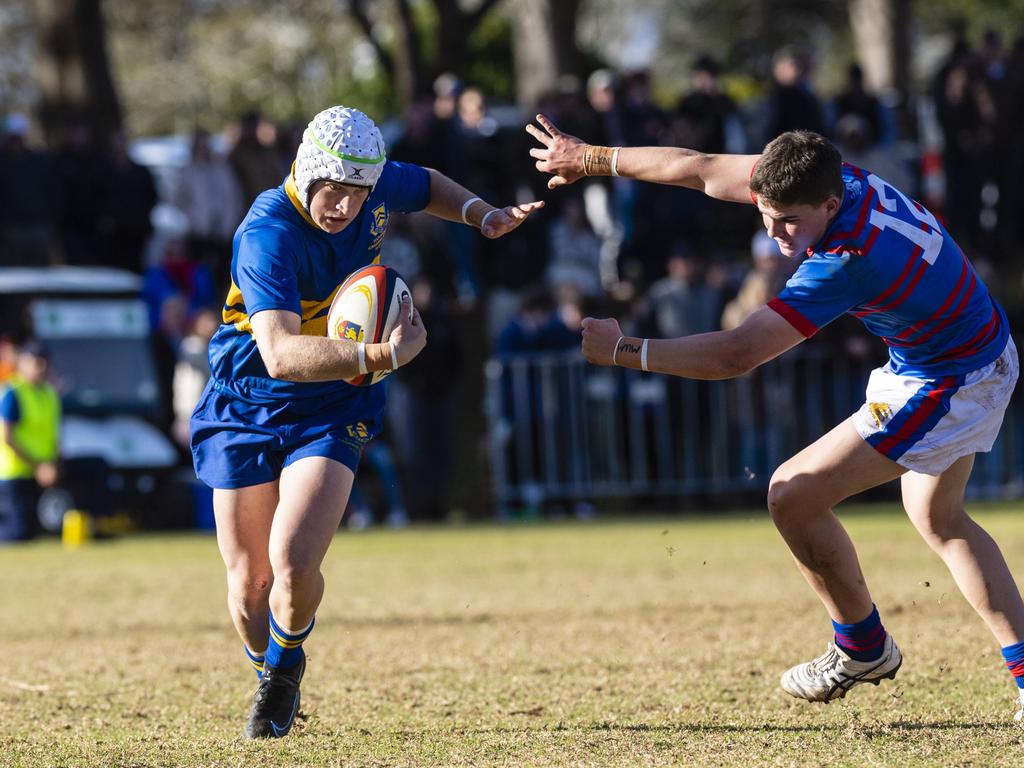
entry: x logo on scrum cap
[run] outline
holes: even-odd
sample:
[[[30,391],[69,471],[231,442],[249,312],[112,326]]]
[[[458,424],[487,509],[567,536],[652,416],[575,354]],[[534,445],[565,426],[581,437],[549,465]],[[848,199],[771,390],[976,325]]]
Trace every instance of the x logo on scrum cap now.
[[[362,168],[358,167],[353,167],[350,176],[353,179],[365,179],[362,175]]]

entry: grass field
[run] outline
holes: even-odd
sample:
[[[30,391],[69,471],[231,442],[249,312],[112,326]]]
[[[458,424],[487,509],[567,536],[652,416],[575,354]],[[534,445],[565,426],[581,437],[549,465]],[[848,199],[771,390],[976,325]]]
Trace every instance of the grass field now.
[[[821,652],[830,636],[827,618],[798,575],[769,521],[762,515],[636,522],[363,532],[338,536],[325,564],[328,589],[311,641],[301,717],[288,739],[247,744],[238,739],[254,683],[224,609],[223,572],[212,536],[139,536],[65,553],[53,541],[0,550],[3,667],[0,671],[0,766],[45,766],[775,766],[1020,766],[1024,760],[1024,730],[1011,721],[1015,693],[993,640],[961,598],[944,568],[892,506],[843,512],[885,621],[907,658],[895,683],[857,688],[844,702],[814,706],[788,697],[777,685],[784,668]],[[1024,575],[1024,506],[976,506],[977,517],[999,540],[1016,574]]]

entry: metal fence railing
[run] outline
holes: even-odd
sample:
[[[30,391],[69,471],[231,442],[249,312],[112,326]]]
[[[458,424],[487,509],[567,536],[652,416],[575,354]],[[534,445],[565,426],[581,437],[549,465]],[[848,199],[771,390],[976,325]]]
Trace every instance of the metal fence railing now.
[[[766,490],[773,469],[855,411],[862,404],[867,377],[878,360],[860,361],[835,355],[825,346],[804,345],[738,379],[706,382],[587,364],[579,355],[526,355],[490,360],[486,366],[490,461],[495,501],[499,508],[557,500],[641,497],[650,499],[696,495],[723,499],[740,493]],[[973,498],[1016,498],[1024,489],[1024,398],[1016,393],[993,451],[978,457],[968,490]]]

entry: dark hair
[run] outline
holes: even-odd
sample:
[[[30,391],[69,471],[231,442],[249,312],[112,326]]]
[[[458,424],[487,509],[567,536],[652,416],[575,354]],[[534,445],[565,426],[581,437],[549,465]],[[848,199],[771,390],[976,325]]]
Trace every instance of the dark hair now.
[[[782,134],[770,142],[765,148],[752,174],[749,185],[752,192],[767,203],[785,206],[802,204],[819,205],[832,196],[842,197],[844,189],[841,174],[842,159],[839,151],[826,139],[818,134],[807,131],[791,131]]]

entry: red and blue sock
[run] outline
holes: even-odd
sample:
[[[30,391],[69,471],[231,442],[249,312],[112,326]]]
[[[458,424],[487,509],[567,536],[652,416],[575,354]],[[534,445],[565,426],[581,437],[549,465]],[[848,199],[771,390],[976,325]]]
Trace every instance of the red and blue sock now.
[[[871,614],[866,618],[854,624],[843,624],[832,621],[835,633],[835,644],[853,659],[860,661],[874,661],[881,657],[887,633],[881,623],[877,608],[873,606]]]
[[[1001,649],[1004,660],[1018,688],[1024,690],[1024,641],[1004,647]]]
[[[250,664],[257,674],[258,679],[262,679],[263,668],[265,659],[265,653],[255,653],[246,646],[243,646],[247,658]]]
[[[265,656],[265,664],[276,669],[289,669],[299,663],[303,657],[302,644],[311,632],[315,623],[314,617],[305,628],[292,632],[281,627],[271,613],[270,618],[270,640]]]

